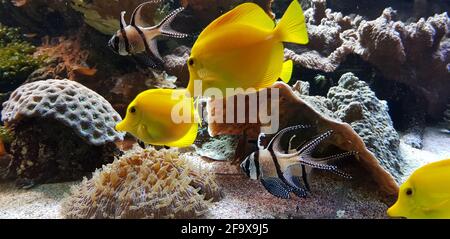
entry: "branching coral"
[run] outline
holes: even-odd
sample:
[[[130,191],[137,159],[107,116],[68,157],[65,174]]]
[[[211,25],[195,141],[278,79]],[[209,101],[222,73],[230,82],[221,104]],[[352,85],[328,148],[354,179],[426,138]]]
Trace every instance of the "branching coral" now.
[[[164,149],[158,151],[153,148],[142,149],[135,148],[110,164],[105,166],[101,170],[97,170],[91,179],[84,179],[82,183],[72,189],[71,194],[63,203],[61,214],[67,218],[192,218],[200,216],[206,212],[211,201],[221,199],[221,193],[210,172],[202,172],[193,168],[187,161],[184,155],[180,155],[177,151]]]
[[[0,25],[0,92],[4,92],[15,89],[19,85],[24,82],[29,74],[42,64],[43,57],[33,57],[33,53],[35,52],[35,47],[22,39],[19,29],[15,28],[11,28]]]
[[[450,86],[448,66],[450,62],[450,20],[446,12],[426,19],[421,19],[417,22],[408,24],[395,20],[396,12],[390,8],[385,9],[380,17],[372,21],[363,20],[361,16],[344,16],[340,13],[326,9],[324,0],[313,0],[313,7],[304,12],[307,21],[310,44],[303,48],[291,46],[294,51],[288,50],[284,56],[305,67],[330,72],[334,71],[345,59],[349,54],[357,54],[364,60],[376,67],[386,78],[406,84],[412,88],[415,92],[427,99],[427,111],[430,116],[435,117],[443,111],[447,100],[450,96]]]

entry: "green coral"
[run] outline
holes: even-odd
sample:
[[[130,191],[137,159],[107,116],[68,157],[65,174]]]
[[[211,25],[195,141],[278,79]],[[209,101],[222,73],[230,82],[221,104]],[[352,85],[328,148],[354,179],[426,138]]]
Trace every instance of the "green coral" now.
[[[0,141],[1,141],[5,143],[10,143],[12,141],[13,137],[13,136],[10,130],[8,129],[4,126],[0,126]]]
[[[0,25],[0,88],[3,90],[11,90],[25,81],[29,74],[30,74],[41,65],[43,59],[38,57],[34,57],[35,47],[23,39],[20,33],[20,30],[16,28],[12,28]]]

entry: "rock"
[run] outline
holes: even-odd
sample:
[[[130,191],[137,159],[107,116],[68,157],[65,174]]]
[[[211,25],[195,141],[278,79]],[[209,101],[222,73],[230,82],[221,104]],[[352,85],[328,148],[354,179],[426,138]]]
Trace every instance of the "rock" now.
[[[330,88],[327,98],[331,100],[332,104],[332,109],[341,120],[350,124],[352,127],[364,141],[367,148],[373,153],[380,163],[381,166],[392,174],[398,182],[402,176],[402,159],[399,154],[399,144],[400,142],[398,133],[394,129],[393,124],[388,112],[387,102],[379,100],[374,93],[364,81],[361,81],[351,73],[347,73],[342,76],[338,83],[338,86]],[[354,111],[357,112],[356,118],[361,118],[355,121]],[[351,106],[354,110],[348,110]],[[352,119],[352,121],[346,121],[346,119]]]

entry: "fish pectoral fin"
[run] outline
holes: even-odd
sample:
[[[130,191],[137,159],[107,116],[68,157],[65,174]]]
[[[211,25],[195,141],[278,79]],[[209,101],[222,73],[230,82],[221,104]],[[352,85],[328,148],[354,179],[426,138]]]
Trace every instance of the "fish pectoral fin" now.
[[[243,3],[231,10],[221,16],[215,20],[204,29],[198,38],[200,38],[220,29],[220,28],[234,24],[242,24],[251,26],[266,30],[270,30],[274,29],[275,25],[274,21],[270,18],[264,10],[255,3]]]
[[[288,83],[290,80],[292,75],[293,69],[293,61],[291,60],[287,60],[289,61],[284,62],[282,67],[282,71],[280,77],[279,77],[283,82]]]
[[[277,197],[285,199],[289,199],[290,197],[289,192],[290,194],[290,190],[289,188],[281,179],[272,177],[267,177],[269,178],[261,178],[260,180],[263,185],[268,192]]]
[[[197,137],[198,129],[198,124],[196,123],[192,123],[190,128],[186,134],[180,139],[173,142],[167,143],[165,144],[172,147],[178,147],[182,148],[183,147],[187,147],[193,144],[195,141]]]

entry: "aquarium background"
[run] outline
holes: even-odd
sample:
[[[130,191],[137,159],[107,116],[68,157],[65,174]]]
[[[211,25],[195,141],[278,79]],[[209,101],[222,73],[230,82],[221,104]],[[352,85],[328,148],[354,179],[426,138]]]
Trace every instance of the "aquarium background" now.
[[[108,46],[108,41],[119,29],[120,12],[125,10],[127,23],[134,9],[146,0],[0,0],[0,99],[2,114],[0,132],[0,218],[248,218],[387,218],[386,211],[395,201],[398,188],[414,170],[427,163],[450,158],[450,20],[448,16],[450,1],[412,0],[301,0],[309,37],[308,45],[285,44],[285,59],[294,60],[294,71],[289,87],[281,88],[286,95],[280,107],[282,127],[315,122],[318,129],[298,137],[302,140],[332,129],[336,134],[321,144],[315,153],[317,157],[350,151],[358,151],[358,155],[335,163],[353,177],[347,180],[329,172],[313,169],[309,176],[311,191],[306,198],[279,199],[270,195],[258,181],[249,180],[240,170],[237,163],[256,150],[255,142],[259,132],[256,125],[203,124],[194,145],[184,149],[167,149],[149,146],[144,150],[139,147],[135,138],[115,131],[114,126],[124,118],[128,105],[142,91],[158,88],[186,88],[189,81],[187,62],[192,47],[200,32],[216,18],[244,2],[256,2],[272,19],[279,20],[292,0],[168,0],[143,7],[143,19],[151,26],[155,25],[176,8],[185,7],[172,23],[172,29],[190,35],[181,39],[161,37],[157,45],[165,64],[156,70],[135,57],[116,55]],[[279,143],[286,149],[288,141]],[[137,201],[137,195],[145,195]]]

